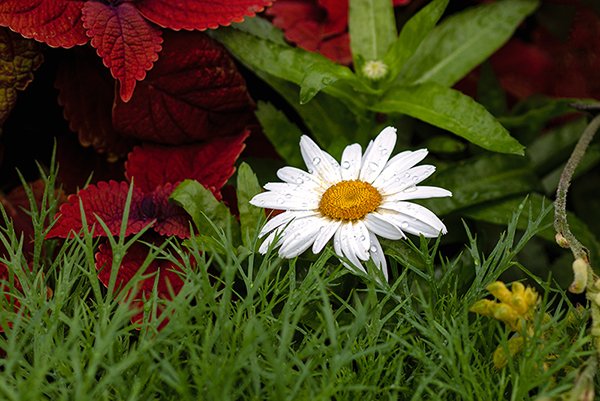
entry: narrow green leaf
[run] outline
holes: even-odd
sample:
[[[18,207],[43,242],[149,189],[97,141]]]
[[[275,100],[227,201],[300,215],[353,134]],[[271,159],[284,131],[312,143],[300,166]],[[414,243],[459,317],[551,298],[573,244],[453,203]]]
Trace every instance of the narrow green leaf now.
[[[365,60],[381,60],[384,56],[395,39],[397,35],[392,0],[350,0],[349,5],[349,26],[351,50],[355,61],[359,56]]]
[[[278,110],[270,103],[259,101],[256,114],[265,134],[280,156],[285,160],[286,164],[297,167],[305,167],[299,151],[299,143],[302,133],[298,127],[287,119],[284,113]]]
[[[249,165],[245,163],[241,163],[238,169],[237,178],[237,192],[239,216],[242,242],[247,248],[252,249],[259,229],[259,225],[264,219],[264,213],[263,209],[253,206],[249,202],[254,196],[262,191],[261,187],[256,176],[253,172]]]
[[[508,132],[486,109],[471,98],[458,91],[433,83],[428,83],[409,87],[395,87],[388,91],[380,102],[372,106],[372,110],[384,113],[400,113],[408,115],[449,131],[468,140],[481,147],[492,151],[504,153],[523,154],[523,147],[516,139],[512,138]]]
[[[398,37],[389,50],[384,59],[384,61],[390,69],[390,74],[391,78],[395,78],[404,64],[415,52],[424,39],[435,26],[441,17],[448,4],[449,0],[434,0],[412,17],[403,27]]]
[[[400,81],[406,84],[413,83],[434,82],[447,86],[452,86],[459,80],[488,57],[508,40],[525,17],[534,11],[538,5],[538,0],[504,0],[472,8],[449,17],[434,29],[421,44],[414,55],[407,63],[399,77]]]
[[[522,200],[522,196],[519,196],[484,204],[464,210],[463,213],[467,216],[477,220],[503,225],[506,224],[507,219],[518,207]],[[592,253],[592,260],[596,260],[600,255],[600,244],[598,240],[590,230],[585,223],[569,212],[568,217],[569,224],[572,231],[576,236]],[[518,229],[526,229],[529,217],[537,216],[542,209],[542,205],[552,204],[553,201],[537,193],[531,193],[528,198],[531,205],[531,214],[527,207],[523,210],[517,225]],[[552,224],[554,214],[550,213],[546,218],[544,223],[550,226],[546,229],[539,233],[539,236],[550,241],[554,241],[555,233]]]
[[[205,234],[217,238],[218,236],[210,222],[216,226],[225,229],[228,227],[233,227],[236,223],[226,205],[215,198],[212,192],[196,181],[192,180],[184,180],[173,192],[170,198],[176,202],[190,215],[200,234]]]
[[[529,193],[539,187],[539,180],[532,172],[529,164],[525,158],[496,154],[487,154],[466,161],[460,164],[456,164],[438,173],[427,181],[427,185],[439,186],[448,189],[453,193],[452,197],[425,200],[420,202],[440,214],[447,214],[464,208],[507,197],[513,195]]]

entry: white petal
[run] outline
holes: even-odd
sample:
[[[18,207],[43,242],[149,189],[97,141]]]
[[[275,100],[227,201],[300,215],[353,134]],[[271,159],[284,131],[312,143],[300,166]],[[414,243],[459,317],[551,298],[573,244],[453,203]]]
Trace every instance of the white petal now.
[[[364,155],[360,173],[360,180],[371,183],[376,179],[383,170],[392,152],[396,142],[397,137],[395,128],[391,127],[386,127],[375,139],[370,145]]]
[[[355,180],[359,178],[360,169],[362,164],[362,159],[361,155],[362,151],[360,144],[353,144],[346,147],[342,155],[341,164],[341,175],[343,180]]]
[[[435,167],[430,165],[420,165],[412,168],[406,171],[390,175],[386,174],[387,171],[380,176],[386,178],[380,181],[379,181],[377,185],[374,185],[382,195],[390,195],[407,189],[416,185],[427,178],[435,172]]]
[[[389,168],[397,171],[403,171],[407,170],[411,168],[420,162],[426,157],[428,153],[428,149],[421,149],[413,151],[405,151],[398,154],[391,158],[387,164],[385,169]]]
[[[368,229],[364,223],[360,221],[349,224],[351,228],[351,234],[348,239],[350,245],[357,257],[362,260],[365,261],[369,259],[370,238]]]
[[[341,220],[332,220],[326,219],[328,224],[325,224],[317,235],[313,244],[312,251],[315,255],[316,254],[320,253],[327,243],[339,228],[341,224]]]
[[[423,186],[412,186],[402,191],[385,197],[385,202],[391,202],[407,200],[418,199],[424,199],[441,197],[452,196],[451,192],[445,189],[439,187]]]
[[[368,229],[372,232],[382,237],[389,239],[396,240],[401,239],[406,237],[399,227],[395,226],[385,219],[385,217],[376,212],[368,213],[364,221]]]
[[[305,194],[303,197],[290,195],[289,197],[279,193],[273,192],[264,192],[254,196],[249,202],[253,205],[259,207],[283,210],[313,210],[318,208],[319,202],[319,197],[315,196],[310,193]]]
[[[278,230],[275,230],[264,240],[259,248],[259,253],[264,254],[266,254],[268,250],[275,238],[278,233]],[[280,238],[277,245],[276,244],[275,248],[281,244],[282,240],[281,238]]]
[[[370,255],[373,260],[375,264],[382,272],[384,276],[386,281],[389,281],[386,259],[381,246],[378,240],[375,235],[371,233],[371,246],[369,251]]]
[[[398,226],[405,232],[417,235],[423,234],[426,237],[436,237],[447,232],[446,227],[436,215],[428,209],[422,206],[408,202],[389,202],[380,206],[378,211],[386,216],[389,221]],[[386,209],[391,211],[386,213]]]
[[[328,162],[329,160],[323,151],[318,146],[318,145],[307,136],[303,135],[301,138],[300,143],[301,153],[304,160],[310,173],[318,176],[329,184],[338,183],[339,169],[335,170],[333,166]]]
[[[322,186],[321,181],[316,177],[300,169],[289,166],[281,168],[277,171],[277,176],[282,180],[288,183],[299,185],[303,185],[317,188]]]
[[[341,233],[340,237],[341,243],[341,249],[344,256],[351,262],[352,266],[344,265],[352,270],[358,269],[366,273],[366,269],[362,265],[356,253],[355,247],[353,247],[352,239],[353,233],[352,227],[351,223],[347,223],[341,225]]]
[[[325,222],[321,217],[308,217],[298,221],[292,222],[284,232],[284,239],[280,249],[279,250],[279,256],[286,258],[292,258],[298,256],[310,247],[315,239],[316,234]]]
[[[310,197],[314,197],[317,203],[321,198],[324,191],[319,188],[308,185],[298,185],[282,182],[278,182],[274,183],[267,183],[264,187],[266,190],[283,195],[285,199],[295,198],[299,198],[306,199]]]
[[[341,170],[340,165],[334,157],[327,153],[328,152],[323,151],[324,159],[328,162],[332,169],[331,173],[333,178],[333,182],[336,183],[342,180],[341,174]]]
[[[315,211],[287,211],[282,213],[275,216],[266,222],[266,223],[262,228],[259,234],[259,238],[263,236],[269,232],[281,226],[286,224],[294,219],[298,219],[316,215],[319,213]]]

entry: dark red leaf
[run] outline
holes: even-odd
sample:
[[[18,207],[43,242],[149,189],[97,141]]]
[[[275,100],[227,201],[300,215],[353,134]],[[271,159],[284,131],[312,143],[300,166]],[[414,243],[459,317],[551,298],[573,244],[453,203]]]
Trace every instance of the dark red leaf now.
[[[58,102],[62,106],[65,119],[69,121],[69,128],[78,134],[79,141],[84,147],[91,146],[99,152],[107,155],[109,160],[113,161],[127,154],[135,144],[133,140],[120,134],[114,129],[112,122],[112,107],[114,99],[114,81],[106,69],[102,66],[98,57],[88,48],[72,49],[68,54],[61,58],[56,78],[55,85],[59,91]]]
[[[333,60],[343,64],[349,64],[353,61],[350,51],[349,37],[347,33],[347,24],[348,2],[344,0],[323,0],[319,3],[315,0],[279,0],[267,11],[267,15],[273,16],[273,24],[284,31],[286,39],[304,49],[318,52]]]
[[[244,141],[248,135],[248,130],[234,137],[219,138],[206,143],[172,147],[147,144],[136,148],[130,153],[126,165],[126,175],[129,179],[133,178],[136,185],[144,191],[152,191],[157,187],[166,183],[175,184],[185,179],[193,179],[198,181],[208,188],[213,188],[216,197],[220,199],[219,190],[233,174],[235,162],[244,148]]]
[[[208,28],[216,28],[221,25],[228,25],[233,22],[241,22],[246,16],[252,16],[261,11],[273,1],[270,0],[137,0],[135,5],[146,18],[162,27],[177,30],[183,29],[188,30],[204,30]]]
[[[76,194],[68,196],[68,202],[62,205],[55,224],[47,235],[48,238],[66,238],[79,233],[82,228],[82,221],[80,209],[80,202],[82,203],[88,228],[93,230],[94,237],[107,235],[98,223],[96,215],[106,224],[112,235],[119,235],[121,223],[123,218],[129,186],[127,182],[108,181],[110,182],[100,182],[95,185],[90,185]],[[144,194],[140,189],[134,187],[126,231],[125,235],[130,235],[139,232],[146,226],[153,223],[155,219],[153,215],[146,215],[141,205],[144,199]]]
[[[168,144],[180,144],[224,136],[239,134],[254,118],[252,111],[254,105],[248,94],[244,81],[226,51],[217,43],[201,32],[187,33],[165,32],[163,50],[160,58],[143,82],[139,82],[131,100],[126,103],[117,98],[113,114],[113,119],[116,129],[125,134],[144,140]]]
[[[25,39],[21,36],[12,32],[8,29],[0,28],[0,125],[3,124],[15,104],[17,95],[17,90],[24,90],[33,79],[33,72],[43,63],[43,57],[38,48],[37,43],[31,40]]]
[[[146,71],[151,69],[161,49],[161,31],[146,21],[132,3],[124,2],[117,5],[105,4],[101,2],[87,1],[83,8],[83,24],[91,41],[92,46],[97,49],[97,53],[104,60],[104,65],[110,69],[112,74],[120,83],[120,97],[125,102],[129,101],[136,85],[136,81],[145,79]]]
[[[157,188],[148,199],[151,199],[157,221],[153,228],[158,234],[165,236],[169,236],[173,235],[182,238],[190,238],[190,233],[189,227],[190,221],[190,216],[180,207],[168,199],[177,186],[174,184],[166,184]]]
[[[45,43],[53,47],[61,47],[68,48],[88,42],[81,20],[81,10],[85,0],[1,0],[0,5],[0,25],[8,27],[27,38],[31,38]]]

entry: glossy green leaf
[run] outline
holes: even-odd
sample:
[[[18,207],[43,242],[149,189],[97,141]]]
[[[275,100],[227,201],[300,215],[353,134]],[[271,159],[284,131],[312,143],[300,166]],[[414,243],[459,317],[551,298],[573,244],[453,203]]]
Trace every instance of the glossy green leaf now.
[[[465,215],[474,219],[496,224],[505,225],[508,217],[517,209],[523,200],[522,195],[480,205],[463,211]],[[569,212],[568,219],[571,230],[574,234],[591,252],[592,260],[596,260],[600,254],[600,244],[597,239],[584,222]],[[549,205],[553,201],[536,193],[531,193],[528,198],[532,209],[530,211],[527,204],[523,209],[517,225],[518,229],[524,229],[527,227],[528,219],[539,215],[543,205]],[[555,233],[552,224],[555,213],[549,213],[544,222],[549,227],[538,234],[549,241],[554,241]]]
[[[239,216],[242,242],[245,247],[252,249],[254,242],[257,237],[260,226],[264,219],[264,213],[263,209],[253,206],[249,202],[254,196],[263,191],[256,176],[248,164],[242,162],[238,168],[237,177],[237,193]]]
[[[538,4],[537,0],[503,0],[492,3],[471,8],[447,18],[431,32],[421,44],[412,58],[407,62],[405,67],[399,76],[400,82],[407,84],[414,83],[435,82],[446,86],[452,86],[504,44],[512,35],[524,18],[535,10]]]
[[[298,127],[287,119],[286,115],[275,108],[272,104],[260,101],[258,105],[256,112],[257,117],[265,134],[277,152],[285,161],[287,165],[298,167],[305,167],[299,150],[299,143],[302,133]]]
[[[425,200],[420,202],[429,207],[437,213],[444,215],[457,210],[518,194],[526,194],[539,187],[538,179],[532,172],[526,158],[495,154],[486,154],[458,164],[441,171],[423,184],[442,187],[452,192],[452,197]]]
[[[355,61],[358,56],[365,60],[381,60],[384,56],[395,39],[397,34],[396,29],[392,0],[349,0],[349,26],[351,50]]]
[[[302,87],[301,103],[306,103],[321,90],[341,99],[355,108],[359,109],[364,107],[364,101],[348,86],[333,86],[332,83],[343,80],[368,92],[368,89],[361,81],[357,79],[349,68],[335,63],[321,55],[298,48],[264,39],[260,36],[237,29],[225,27],[211,32],[211,36],[221,42],[235,57],[255,71],[261,71],[293,83]]]
[[[471,98],[458,91],[433,83],[429,83],[406,87],[395,87],[388,91],[379,103],[372,106],[373,110],[384,113],[402,113],[421,120],[454,133],[481,147],[492,151],[504,153],[523,154],[523,146],[515,139],[510,136],[508,132],[486,109]]]
[[[385,63],[389,66],[391,72],[389,77],[395,78],[404,64],[415,52],[424,39],[435,26],[441,17],[447,6],[449,0],[434,0],[426,6],[405,23],[398,37],[390,48],[384,59]]]
[[[527,155],[530,160],[532,167],[539,173],[546,173],[565,162],[585,128],[587,123],[584,117],[560,126],[546,132],[542,135],[539,135],[536,140],[529,145],[527,149]]]
[[[214,197],[213,193],[198,182],[193,180],[184,180],[173,192],[170,198],[180,205],[191,217],[199,233],[211,236],[217,238],[218,234],[215,230],[214,226],[224,229],[231,229],[236,227],[237,223],[224,203],[220,202]]]

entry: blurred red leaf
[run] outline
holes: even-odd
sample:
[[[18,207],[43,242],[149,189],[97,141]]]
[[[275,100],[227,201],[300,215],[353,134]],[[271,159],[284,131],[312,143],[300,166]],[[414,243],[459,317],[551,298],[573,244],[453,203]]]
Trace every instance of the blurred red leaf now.
[[[221,25],[228,25],[232,22],[241,22],[246,16],[252,16],[261,11],[273,1],[270,0],[137,0],[135,5],[146,18],[162,27],[177,30],[183,29],[188,30],[205,30],[209,28],[216,28]]]
[[[10,31],[2,28],[0,31],[0,125],[3,124],[15,104],[17,95],[17,90],[24,90],[33,79],[33,72],[43,63],[43,57],[36,43]]]
[[[58,101],[63,108],[64,117],[69,123],[69,128],[78,134],[79,143],[85,147],[92,146],[98,153],[107,154],[109,160],[113,161],[127,154],[133,146],[134,142],[131,138],[123,136],[114,129],[112,121],[112,107],[114,100],[115,86],[113,80],[90,48],[73,49],[68,54],[61,58],[54,86],[59,90]]]
[[[348,0],[278,0],[265,13],[273,18],[273,24],[283,30],[287,40],[306,50],[317,52],[341,64],[352,64],[349,36],[347,31],[348,23],[348,14],[349,4]],[[392,5],[397,6],[409,4],[411,0],[394,0]]]
[[[34,39],[54,47],[61,47],[68,48],[87,43],[88,39],[81,23],[81,9],[85,0],[2,0],[0,4],[0,25],[6,26],[25,37]]]
[[[219,138],[209,142],[178,147],[171,147],[147,144],[136,148],[130,153],[126,165],[126,176],[129,180],[134,176],[135,184],[144,191],[150,191],[165,183],[177,183],[185,179],[193,179],[198,181],[208,188],[212,188],[214,194],[219,200],[220,196],[219,190],[233,174],[235,162],[244,148],[244,142],[250,132],[244,131],[243,133],[232,137]]]
[[[127,103],[117,98],[113,114],[113,121],[117,130],[125,134],[144,140],[168,144],[180,144],[240,133],[254,118],[252,111],[254,105],[248,94],[244,81],[232,60],[223,47],[201,32],[187,33],[165,32],[163,48],[160,58],[143,82],[139,82],[131,100]]]
[[[133,3],[125,2],[114,5],[91,1],[87,1],[83,7],[83,24],[86,29],[92,45],[103,60],[105,66],[109,68],[112,74],[120,83],[120,98],[126,102],[131,98],[137,81],[145,79],[146,71],[151,69],[161,49],[161,31],[146,21],[140,14]]]

